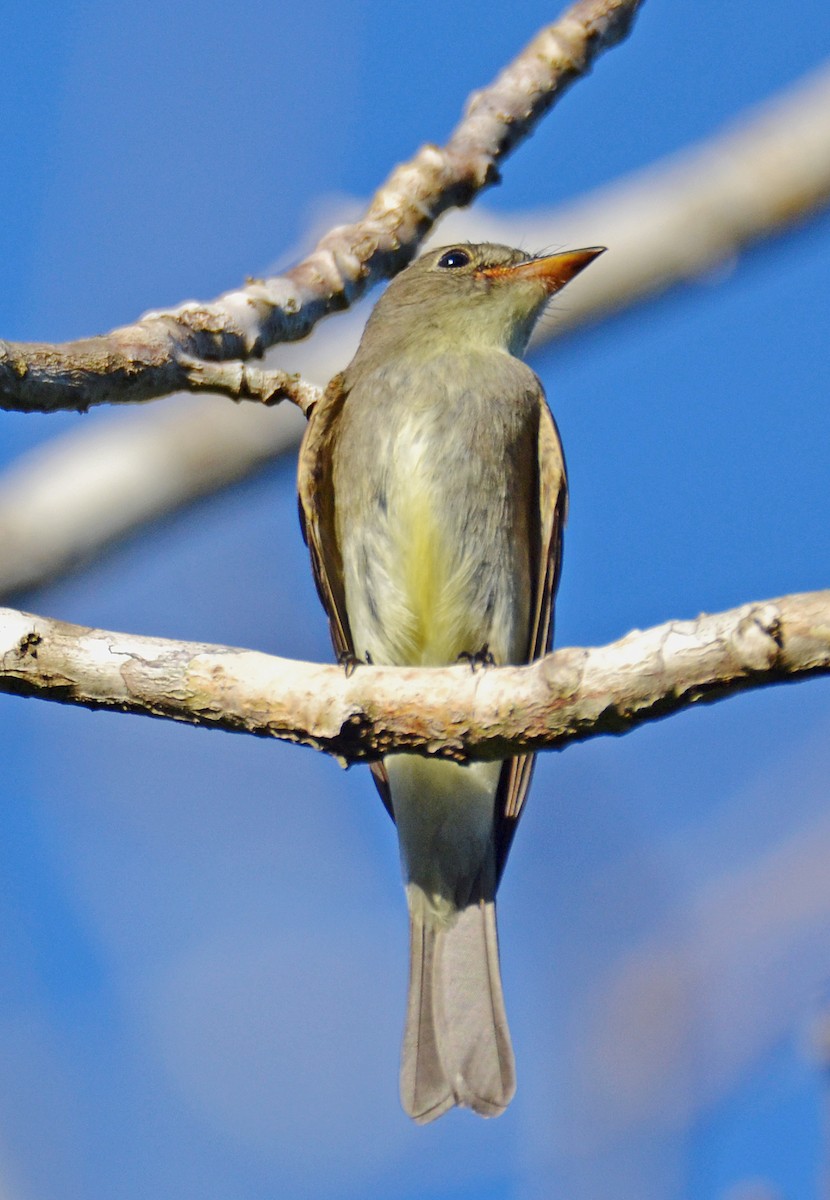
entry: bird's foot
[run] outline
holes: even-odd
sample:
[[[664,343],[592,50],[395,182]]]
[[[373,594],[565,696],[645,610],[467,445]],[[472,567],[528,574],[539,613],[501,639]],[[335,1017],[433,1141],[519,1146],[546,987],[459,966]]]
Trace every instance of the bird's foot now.
[[[364,660],[359,658],[350,650],[339,652],[337,660],[339,665],[344,668],[347,679],[353,675],[358,666],[364,665]],[[368,650],[365,654],[365,664],[372,665],[372,659]]]
[[[465,661],[469,663],[472,672],[474,673],[480,668],[488,668],[496,665],[495,659],[489,648],[489,644],[485,643],[477,652],[462,651],[458,656],[458,661]]]

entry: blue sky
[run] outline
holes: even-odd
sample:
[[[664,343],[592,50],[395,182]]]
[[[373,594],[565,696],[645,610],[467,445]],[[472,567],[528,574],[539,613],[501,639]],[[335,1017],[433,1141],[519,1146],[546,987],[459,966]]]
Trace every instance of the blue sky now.
[[[829,684],[823,681],[744,696],[637,732],[573,748],[542,761],[501,894],[502,968],[520,1075],[516,1101],[497,1123],[454,1113],[426,1130],[409,1125],[397,1106],[397,1062],[405,993],[406,931],[394,836],[365,770],[344,771],[307,750],[0,696],[4,791],[0,825],[0,1179],[10,1198],[145,1197],[476,1200],[735,1198],[754,1179],[790,1198],[816,1194],[826,1100],[809,1039],[830,978]],[[327,196],[367,196],[395,162],[450,131],[469,89],[482,84],[556,11],[534,0],[522,6],[425,1],[418,9],[358,0],[282,5],[121,5],[87,1],[18,7],[3,18],[0,338],[55,340],[103,331],[152,307],[216,295],[300,245]],[[751,254],[732,269],[535,356],[562,431],[571,474],[572,503],[557,621],[558,643],[598,644],[657,622],[827,584],[830,559],[826,496],[830,218],[825,218]],[[698,139],[819,63],[830,41],[830,11],[822,0],[804,0],[796,22],[779,5],[647,4],[629,41],[602,59],[510,161],[486,204],[510,212],[560,203]],[[322,661],[331,655],[295,518],[293,464],[289,462],[152,530],[71,578],[20,599],[29,610],[103,627],[241,645]],[[2,418],[5,458],[100,415]]]

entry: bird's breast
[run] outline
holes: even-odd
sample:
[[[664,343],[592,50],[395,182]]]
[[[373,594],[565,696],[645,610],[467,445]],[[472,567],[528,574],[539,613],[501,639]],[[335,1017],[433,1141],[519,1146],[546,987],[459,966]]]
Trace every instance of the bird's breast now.
[[[335,507],[338,539],[343,562],[347,609],[356,653],[381,664],[440,665],[488,647],[498,662],[520,661],[526,655],[529,625],[530,547],[535,469],[535,423],[532,407],[504,397],[486,379],[469,382],[442,371],[439,381],[426,370],[422,378],[384,379],[355,390],[346,403],[335,463]]]

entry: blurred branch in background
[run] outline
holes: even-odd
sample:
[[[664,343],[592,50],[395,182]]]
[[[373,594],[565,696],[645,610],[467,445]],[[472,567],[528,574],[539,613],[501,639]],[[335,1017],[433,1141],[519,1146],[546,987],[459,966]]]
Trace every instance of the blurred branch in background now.
[[[6,595],[47,581],[155,519],[240,480],[296,446],[306,421],[293,405],[278,412],[252,406],[242,409],[212,396],[199,401],[183,396],[156,404],[149,421],[138,411],[57,437],[15,463],[0,479],[0,589]]]
[[[477,210],[449,216],[440,226],[439,238],[489,239],[532,246],[602,241],[613,250],[569,288],[568,303],[540,333],[554,338],[676,286],[689,283],[763,240],[784,233],[826,207],[830,198],[830,71],[825,69],[738,120],[711,140],[555,212],[498,216]],[[263,411],[251,404],[238,408],[206,399],[196,403],[177,398],[146,411],[125,414],[66,435],[20,460],[0,481],[0,596],[44,583],[164,513],[170,513],[257,470],[297,444],[304,422],[295,410]],[[359,336],[361,320],[349,317],[319,331],[309,344],[280,351],[280,362],[322,384],[350,358]]]
[[[395,749],[431,753],[464,761],[471,757],[498,759],[527,750],[556,749],[603,734],[618,734],[700,702],[710,702],[751,688],[830,673],[830,590],[748,605],[691,621],[668,623],[599,648],[565,648],[524,667],[472,670],[466,665],[426,670],[360,666],[348,673],[341,667],[295,662],[250,651],[94,630],[4,609],[0,611],[0,691],[84,706],[161,717],[207,727],[274,737],[322,750],[348,761],[374,759]]]
[[[377,281],[391,276],[408,263],[436,219],[449,208],[470,204],[479,192],[499,180],[498,165],[532,130],[575,80],[588,73],[597,57],[627,36],[641,0],[578,0],[553,24],[543,28],[491,84],[470,96],[462,118],[444,147],[426,143],[410,161],[395,168],[358,222],[331,229],[307,258],[280,276],[249,280],[244,287],[225,294],[212,303],[188,302],[173,310],[148,313],[140,321],[105,335],[64,344],[0,343],[0,408],[19,411],[85,410],[94,404],[142,401],[189,389],[194,363],[246,359],[276,344],[305,337],[322,317],[349,306]]]

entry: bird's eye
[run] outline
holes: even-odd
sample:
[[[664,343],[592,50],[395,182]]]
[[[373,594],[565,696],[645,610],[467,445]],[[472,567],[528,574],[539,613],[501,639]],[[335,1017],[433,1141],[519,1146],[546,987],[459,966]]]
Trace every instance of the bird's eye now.
[[[463,267],[469,264],[471,260],[469,254],[465,251],[461,249],[453,249],[445,253],[438,261],[437,266],[441,268],[450,268],[448,269]]]

